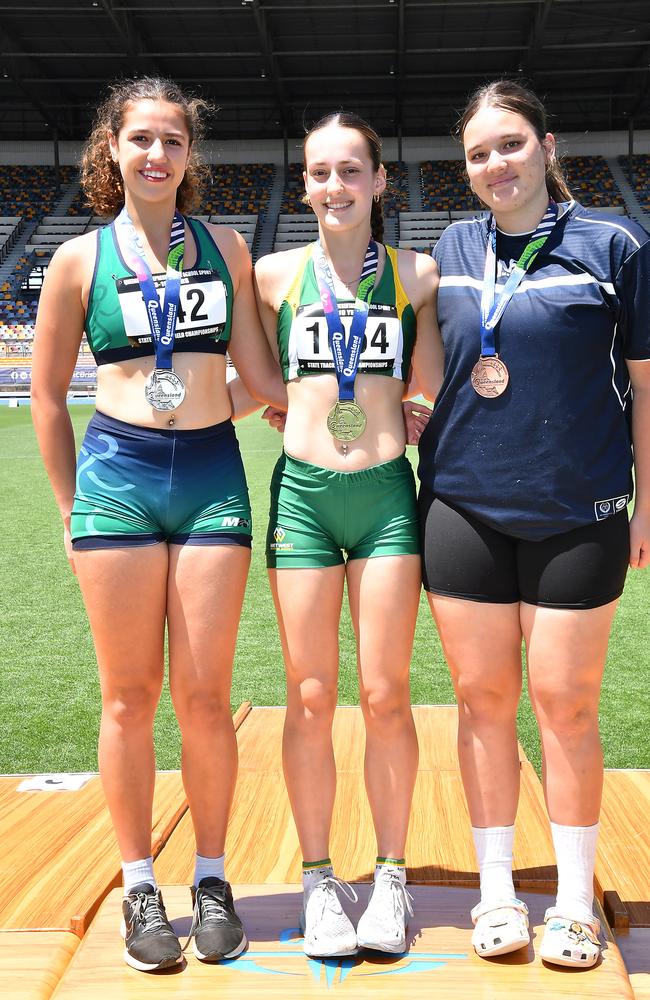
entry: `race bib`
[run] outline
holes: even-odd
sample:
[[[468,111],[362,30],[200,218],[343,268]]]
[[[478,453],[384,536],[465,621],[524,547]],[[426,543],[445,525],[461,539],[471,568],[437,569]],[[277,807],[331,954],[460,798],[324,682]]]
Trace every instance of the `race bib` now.
[[[373,303],[369,313],[362,345],[360,367],[364,369],[392,370],[395,359],[401,351],[400,347],[401,333],[400,324],[395,306]],[[296,336],[298,363],[300,367],[311,371],[322,370],[334,371],[334,365],[329,345],[327,324],[320,302],[307,306],[299,307],[292,328],[292,336]],[[346,338],[349,337],[355,303],[339,303],[338,307]]]
[[[193,269],[182,273],[175,337],[175,349],[182,350],[181,342],[185,338],[203,336],[218,336],[224,331],[227,315],[227,291],[223,282],[211,270]],[[138,280],[135,276],[116,279],[116,286],[126,334],[130,341],[137,346],[152,342],[146,309]],[[154,275],[153,279],[162,307],[166,275]]]

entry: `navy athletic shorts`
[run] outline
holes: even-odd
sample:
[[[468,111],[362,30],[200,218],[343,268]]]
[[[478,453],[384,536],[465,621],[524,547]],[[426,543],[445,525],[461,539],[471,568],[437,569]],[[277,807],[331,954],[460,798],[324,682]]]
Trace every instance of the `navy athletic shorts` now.
[[[76,489],[71,520],[71,533],[74,549],[91,549],[152,544],[163,541],[178,544],[231,544],[251,547],[251,512],[243,465],[232,422],[228,420],[210,427],[188,430],[147,428],[123,422],[96,412],[88,426],[77,463]]]

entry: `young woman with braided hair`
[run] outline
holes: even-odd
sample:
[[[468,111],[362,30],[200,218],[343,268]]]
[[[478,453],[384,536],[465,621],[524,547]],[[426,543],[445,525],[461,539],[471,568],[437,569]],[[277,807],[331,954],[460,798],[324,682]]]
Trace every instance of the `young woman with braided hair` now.
[[[267,556],[287,673],[287,711],[283,742],[284,771],[303,856],[304,905],[301,919],[306,954],[317,956],[349,955],[362,946],[389,952],[403,951],[410,903],[405,887],[404,851],[418,755],[409,691],[409,665],[420,590],[420,564],[413,475],[405,453],[406,436],[402,401],[413,364],[424,392],[433,399],[440,380],[440,352],[435,330],[435,267],[427,256],[383,246],[382,195],[386,185],[379,136],[357,115],[338,113],[322,118],[307,135],[304,147],[305,192],[319,223],[318,243],[264,257],[255,265],[258,302],[263,324],[287,382],[288,406],[283,453],[273,474]],[[331,731],[337,696],[339,619],[346,582],[356,641],[361,704],[366,728],[365,778],[378,844],[375,884],[369,905],[355,930],[343,909],[328,849],[336,780]]]

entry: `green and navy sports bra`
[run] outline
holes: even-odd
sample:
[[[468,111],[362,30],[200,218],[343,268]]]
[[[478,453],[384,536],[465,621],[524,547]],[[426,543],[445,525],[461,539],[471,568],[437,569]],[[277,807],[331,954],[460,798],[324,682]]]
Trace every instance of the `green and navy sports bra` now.
[[[329,343],[327,326],[314,271],[311,244],[305,249],[294,279],[278,311],[277,336],[280,363],[285,382],[297,377],[334,372],[334,365]],[[374,289],[359,363],[358,372],[383,375],[407,381],[416,334],[416,317],[399,278],[396,250],[386,245],[386,259],[382,274]],[[338,300],[338,308],[347,336],[354,311],[354,300]]]
[[[115,232],[114,223],[97,229],[97,246],[94,272],[90,290],[85,325],[87,340],[98,365],[155,355],[143,297],[135,274],[126,264],[121,254]],[[174,351],[225,354],[231,333],[233,294],[233,285],[224,259],[208,230],[200,221],[186,218],[197,248],[197,259],[194,267],[183,271]],[[157,289],[164,289],[165,273],[153,275]]]

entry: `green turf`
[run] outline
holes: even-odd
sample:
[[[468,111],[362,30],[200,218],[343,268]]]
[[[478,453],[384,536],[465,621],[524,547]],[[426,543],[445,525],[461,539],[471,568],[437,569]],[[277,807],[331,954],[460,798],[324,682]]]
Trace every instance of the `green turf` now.
[[[76,581],[65,561],[59,517],[37,452],[29,407],[0,408],[0,503],[3,514],[2,571],[3,608],[0,620],[1,773],[96,769],[96,744],[100,704],[93,649]],[[263,547],[270,473],[282,443],[280,437],[255,415],[237,424],[251,493],[257,540],[239,635],[232,698],[233,707],[249,698],[256,706],[285,703],[284,675],[273,608],[264,568]],[[650,742],[647,705],[650,575],[631,572],[614,627],[602,698],[601,713],[606,762],[609,767],[650,767]],[[439,643],[425,600],[421,601],[412,666],[413,703],[450,703],[454,698]],[[179,734],[166,690],[156,720],[157,762],[162,769],[179,766]],[[344,612],[341,633],[340,703],[354,704],[358,697],[353,637],[348,614]],[[524,696],[520,711],[520,735],[528,756],[539,766],[539,748],[534,721]],[[91,410],[77,405],[71,409],[78,443]]]

